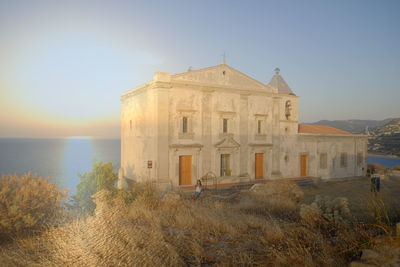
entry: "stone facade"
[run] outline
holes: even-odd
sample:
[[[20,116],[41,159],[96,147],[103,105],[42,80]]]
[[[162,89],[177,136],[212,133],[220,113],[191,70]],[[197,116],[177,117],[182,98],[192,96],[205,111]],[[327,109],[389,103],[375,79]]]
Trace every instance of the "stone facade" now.
[[[162,72],[156,72],[152,81],[128,91],[121,97],[122,113],[121,168],[119,174],[119,183],[121,188],[129,180],[139,181],[154,180],[160,183],[174,186],[183,185],[192,185],[206,173],[212,172],[219,177],[220,183],[247,182],[257,179],[264,179],[309,176],[327,178],[355,176],[364,175],[367,143],[367,136],[355,135],[332,128],[322,128],[322,132],[299,131],[298,116],[298,99],[280,75],[278,68],[269,85],[261,83],[223,63],[221,65],[174,75]]]

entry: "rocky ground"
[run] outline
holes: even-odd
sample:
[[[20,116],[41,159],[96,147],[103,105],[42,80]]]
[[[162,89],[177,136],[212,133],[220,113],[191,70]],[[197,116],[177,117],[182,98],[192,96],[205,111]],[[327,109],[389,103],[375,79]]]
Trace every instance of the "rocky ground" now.
[[[400,266],[400,236],[391,240],[383,238],[377,238],[375,247],[372,249],[363,249],[362,251],[360,260],[354,261],[350,263],[350,267],[369,267],[373,266],[392,267],[396,267]],[[400,229],[400,223],[398,227]]]

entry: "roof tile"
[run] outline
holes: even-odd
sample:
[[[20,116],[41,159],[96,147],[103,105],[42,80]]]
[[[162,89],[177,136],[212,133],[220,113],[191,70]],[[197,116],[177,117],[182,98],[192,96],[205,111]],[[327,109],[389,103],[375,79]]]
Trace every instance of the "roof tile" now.
[[[302,133],[319,134],[338,134],[351,135],[352,133],[339,129],[330,126],[322,125],[313,125],[299,124],[298,127],[298,133]]]

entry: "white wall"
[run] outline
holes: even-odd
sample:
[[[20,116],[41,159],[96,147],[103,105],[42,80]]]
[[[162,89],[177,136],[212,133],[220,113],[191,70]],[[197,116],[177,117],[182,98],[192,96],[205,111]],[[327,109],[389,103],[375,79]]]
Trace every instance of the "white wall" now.
[[[121,124],[122,130],[121,135],[121,166],[123,169],[123,176],[129,179],[140,181],[149,178],[155,179],[155,170],[154,166],[156,152],[155,141],[156,143],[155,114],[154,96],[153,91],[146,90],[132,96],[122,98],[122,113]],[[153,169],[147,169],[147,160],[153,160]]]

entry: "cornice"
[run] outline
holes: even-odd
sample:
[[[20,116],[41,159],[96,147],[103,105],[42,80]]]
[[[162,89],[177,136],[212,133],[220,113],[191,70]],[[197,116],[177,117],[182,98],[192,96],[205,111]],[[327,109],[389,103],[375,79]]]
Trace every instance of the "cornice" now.
[[[251,147],[271,147],[274,145],[271,143],[249,143],[248,146]]]
[[[201,148],[204,146],[198,143],[194,143],[192,144],[172,144],[168,146],[171,148]]]
[[[147,83],[130,90],[124,93],[121,97],[121,101],[122,101],[129,97],[137,95],[145,91],[145,90],[164,89],[168,90],[171,89],[197,90],[208,93],[221,92],[233,93],[241,95],[243,97],[254,95],[259,95],[271,97],[275,99],[281,99],[284,95],[274,92],[268,91],[261,89],[248,89],[240,87],[236,87],[223,85],[219,85],[199,83],[190,81],[182,81],[172,80],[171,82],[151,81]]]
[[[151,84],[150,83],[146,83],[148,84],[145,84],[136,88],[130,90],[123,94],[120,99],[121,99],[121,103],[122,102],[126,99],[132,96],[134,96],[140,94],[144,92],[148,89],[150,89],[147,87]]]
[[[298,121],[296,120],[280,120],[281,123],[298,123]]]

